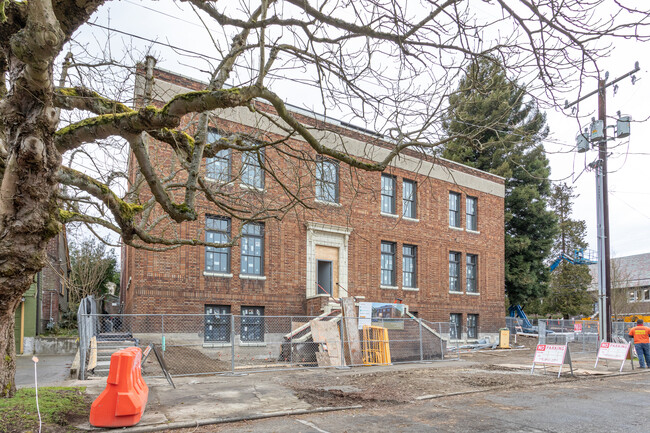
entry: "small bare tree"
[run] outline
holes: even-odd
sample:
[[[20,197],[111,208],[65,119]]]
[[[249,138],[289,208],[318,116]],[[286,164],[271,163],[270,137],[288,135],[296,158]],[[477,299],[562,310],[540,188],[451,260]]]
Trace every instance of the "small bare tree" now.
[[[111,273],[116,271],[116,266],[117,260],[112,250],[108,250],[104,244],[91,238],[83,240],[77,244],[73,244],[70,249],[71,263],[71,270],[68,282],[71,303],[77,305],[85,296],[94,295],[97,299],[106,291],[106,283],[110,281],[112,276]]]

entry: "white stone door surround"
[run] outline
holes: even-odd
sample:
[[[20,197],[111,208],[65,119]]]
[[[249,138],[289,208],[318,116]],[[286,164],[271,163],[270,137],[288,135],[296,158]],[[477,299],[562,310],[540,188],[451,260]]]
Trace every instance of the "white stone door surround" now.
[[[322,296],[329,296],[324,294],[317,294],[316,288],[317,274],[316,251],[316,245],[335,247],[339,249],[338,265],[339,297],[343,297],[347,296],[348,284],[348,248],[349,238],[352,228],[314,222],[307,222],[307,266],[306,299]]]

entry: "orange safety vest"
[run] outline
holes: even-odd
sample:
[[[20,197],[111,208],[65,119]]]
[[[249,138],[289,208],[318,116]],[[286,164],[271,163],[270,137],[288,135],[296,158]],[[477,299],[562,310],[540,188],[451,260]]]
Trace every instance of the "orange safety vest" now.
[[[650,343],[650,328],[645,326],[636,326],[631,328],[629,332],[629,336],[634,336],[634,344],[643,343]]]

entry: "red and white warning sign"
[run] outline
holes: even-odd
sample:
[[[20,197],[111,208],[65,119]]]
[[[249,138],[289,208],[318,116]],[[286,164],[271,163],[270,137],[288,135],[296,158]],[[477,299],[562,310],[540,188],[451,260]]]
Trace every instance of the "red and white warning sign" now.
[[[563,365],[566,351],[567,347],[566,345],[553,345],[541,344],[537,346],[536,351],[534,359],[534,363],[544,364],[559,365]]]
[[[571,373],[573,376],[573,371],[571,359],[567,345],[559,345],[539,344],[536,348],[535,356],[531,370],[531,375],[534,371],[536,364],[542,364],[545,369],[546,364],[551,365],[559,366],[558,379],[562,371],[562,366],[568,363],[571,369]]]
[[[597,367],[599,359],[617,360],[622,362],[621,366],[619,371],[622,371],[624,364],[625,360],[628,358],[628,354],[630,350],[630,343],[620,343],[602,342],[600,345],[596,360],[595,367]]]
[[[582,323],[578,322],[574,323],[574,332],[582,332]]]

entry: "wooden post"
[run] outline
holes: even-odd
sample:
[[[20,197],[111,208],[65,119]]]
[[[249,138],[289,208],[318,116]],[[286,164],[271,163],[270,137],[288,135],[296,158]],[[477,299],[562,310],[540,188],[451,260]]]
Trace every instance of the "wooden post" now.
[[[344,320],[346,335],[347,333],[347,344],[349,352],[351,365],[362,365],[363,363],[360,339],[359,340],[358,321],[355,305],[354,298],[350,297],[341,298],[341,302]]]

